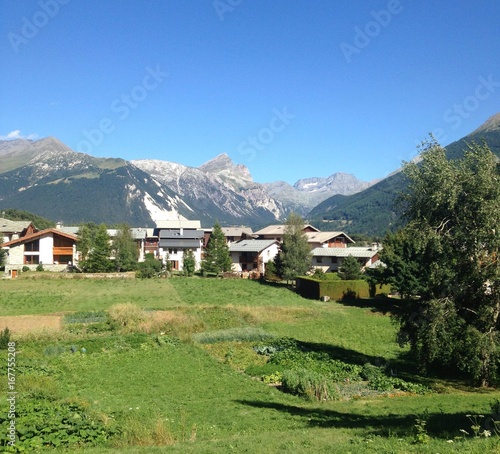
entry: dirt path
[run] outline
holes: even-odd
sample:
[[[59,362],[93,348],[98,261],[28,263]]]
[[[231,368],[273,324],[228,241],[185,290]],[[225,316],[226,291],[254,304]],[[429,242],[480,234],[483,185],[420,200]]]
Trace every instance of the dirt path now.
[[[23,334],[31,332],[48,331],[60,331],[62,325],[61,321],[63,317],[60,315],[23,315],[19,316],[0,316],[0,331],[8,327],[11,332],[15,334]]]

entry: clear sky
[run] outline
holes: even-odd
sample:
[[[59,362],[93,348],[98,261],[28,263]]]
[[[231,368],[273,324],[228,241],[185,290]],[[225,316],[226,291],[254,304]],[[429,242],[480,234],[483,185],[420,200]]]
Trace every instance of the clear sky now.
[[[443,146],[466,135],[500,110],[500,0],[491,0],[185,0],[0,0],[0,138],[55,136],[73,149],[97,156],[161,159],[197,166],[223,152],[249,168],[256,182],[283,180],[293,183],[301,178],[347,172],[365,180],[383,177],[416,155],[416,145],[433,131]]]

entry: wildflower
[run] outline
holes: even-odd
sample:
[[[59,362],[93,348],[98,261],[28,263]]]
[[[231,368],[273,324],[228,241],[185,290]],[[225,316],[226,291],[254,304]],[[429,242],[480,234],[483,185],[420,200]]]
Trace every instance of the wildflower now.
[[[487,437],[491,437],[492,434],[491,431],[487,430],[483,430],[483,432],[481,434],[482,436]]]
[[[460,429],[460,432],[465,433],[463,434],[469,435],[467,431],[463,429]]]
[[[447,439],[447,443],[454,443],[454,440],[450,440],[452,439],[448,440]]]

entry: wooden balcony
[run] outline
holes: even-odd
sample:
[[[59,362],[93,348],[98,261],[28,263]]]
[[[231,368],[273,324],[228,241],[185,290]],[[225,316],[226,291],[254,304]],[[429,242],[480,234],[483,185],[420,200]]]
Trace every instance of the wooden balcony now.
[[[62,256],[60,255],[68,256],[72,256],[73,254],[73,247],[53,247],[53,255],[56,256]]]

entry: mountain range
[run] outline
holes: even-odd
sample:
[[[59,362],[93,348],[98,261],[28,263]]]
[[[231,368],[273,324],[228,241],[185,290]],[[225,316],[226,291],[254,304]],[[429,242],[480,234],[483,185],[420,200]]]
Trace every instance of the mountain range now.
[[[54,137],[34,141],[24,140],[0,141],[0,209],[18,208],[49,218],[72,224],[88,221],[112,224],[126,222],[133,226],[143,226],[154,225],[155,220],[184,218],[201,220],[203,225],[210,226],[217,220],[224,225],[248,225],[255,227],[282,221],[293,209],[304,215],[319,202],[336,193],[352,193],[368,185],[354,177],[339,173],[325,179],[299,180],[293,188],[280,196],[273,183],[266,185],[254,182],[248,169],[242,165],[235,165],[226,154],[222,154],[196,168],[172,162],[155,160],[142,160],[128,161],[118,158],[98,158],[74,151]],[[289,196],[293,193],[295,198],[293,204]]]
[[[211,227],[217,219],[222,225],[247,225],[255,228],[283,221],[292,210],[323,230],[344,230],[349,233],[380,235],[398,226],[399,218],[394,206],[396,195],[407,185],[399,168],[385,179],[369,182],[360,181],[354,175],[337,172],[326,178],[313,177],[299,180],[293,186],[283,181],[261,184],[254,181],[247,167],[234,164],[226,154],[222,154],[196,168],[168,161],[142,159],[129,161],[119,158],[99,158],[74,151],[54,137],[34,141],[22,139],[0,142],[0,210],[12,208],[26,210],[41,216],[69,224],[92,221],[98,223],[116,224],[126,222],[132,226],[152,226],[156,220],[185,218],[201,220],[203,226]],[[473,133],[445,147],[451,160],[462,156],[468,142],[484,140],[496,154],[500,157],[500,114],[496,114]]]

